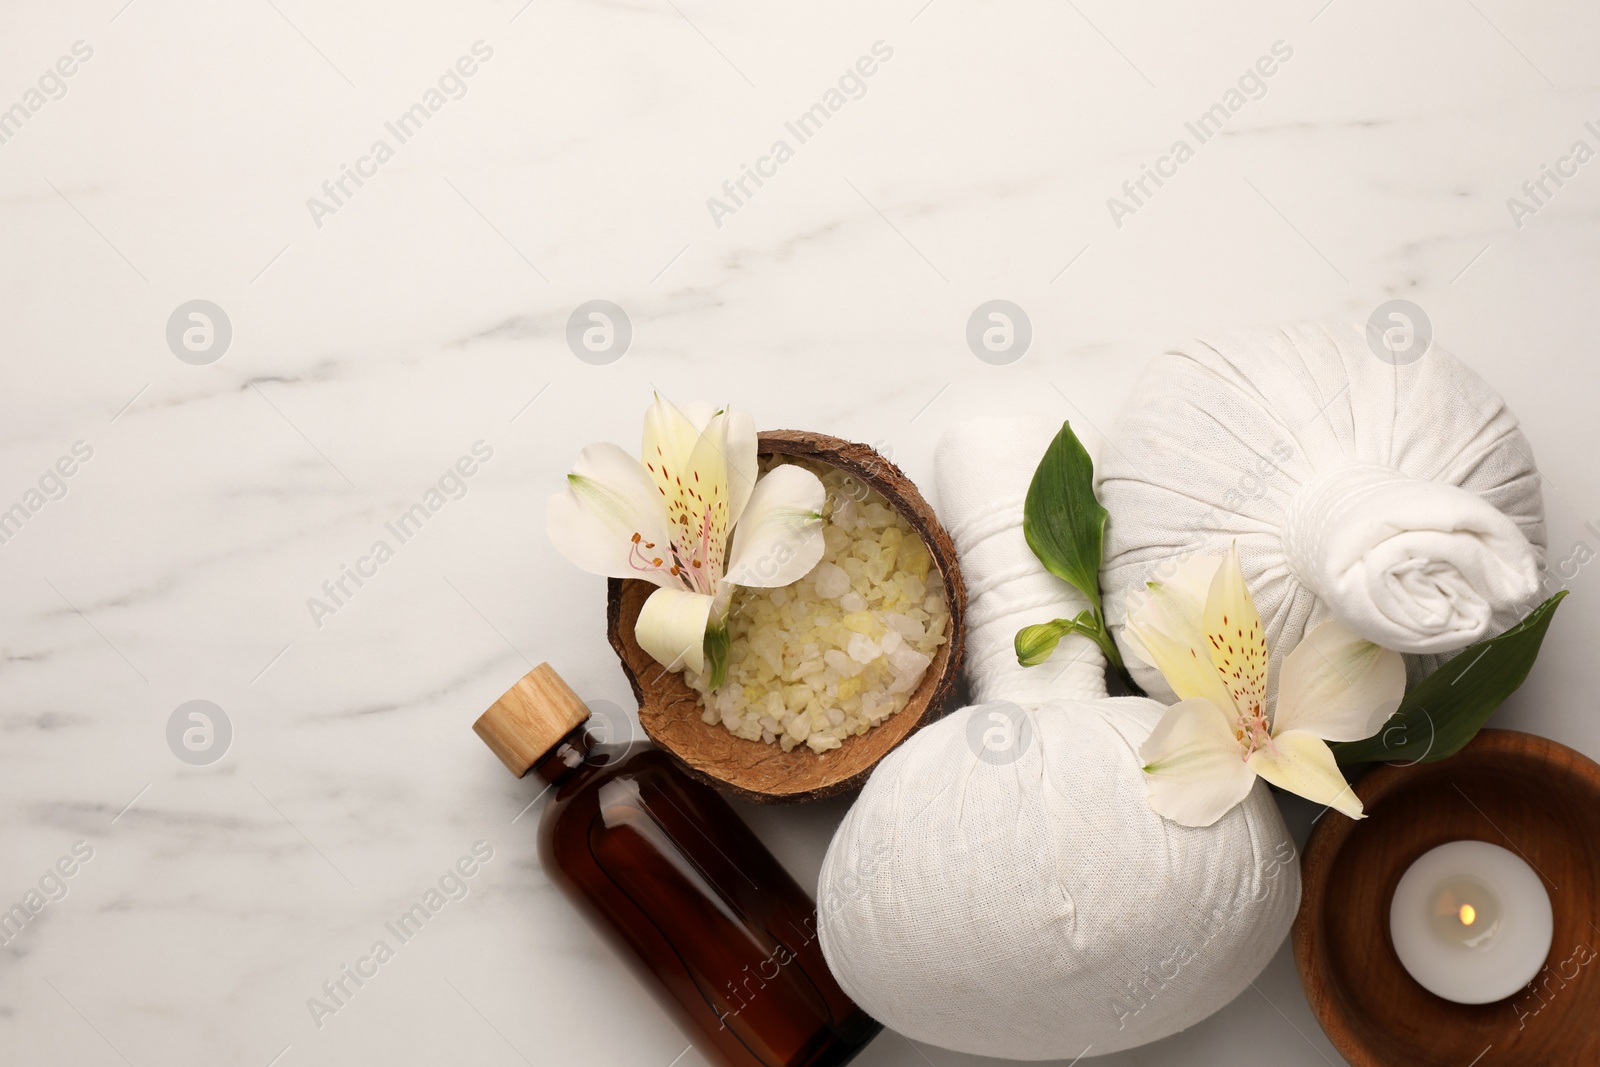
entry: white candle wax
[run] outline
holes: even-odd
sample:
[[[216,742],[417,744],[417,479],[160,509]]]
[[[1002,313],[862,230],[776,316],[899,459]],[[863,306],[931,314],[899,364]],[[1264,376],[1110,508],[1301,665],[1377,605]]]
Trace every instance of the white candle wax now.
[[[1526,986],[1545,964],[1553,938],[1553,916],[1549,897],[1538,875],[1520,858],[1504,848],[1481,841],[1456,841],[1434,848],[1419,858],[1401,878],[1390,906],[1391,940],[1404,967],[1419,984],[1441,998],[1464,1004],[1482,1004],[1502,1000]]]

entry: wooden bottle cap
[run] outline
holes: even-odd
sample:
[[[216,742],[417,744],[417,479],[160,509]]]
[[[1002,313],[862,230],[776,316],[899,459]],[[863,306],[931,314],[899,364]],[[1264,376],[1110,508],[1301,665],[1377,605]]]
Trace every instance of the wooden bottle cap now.
[[[516,777],[521,778],[565,736],[588,719],[591,712],[548,663],[541,663],[508,690],[475,721],[473,729]]]

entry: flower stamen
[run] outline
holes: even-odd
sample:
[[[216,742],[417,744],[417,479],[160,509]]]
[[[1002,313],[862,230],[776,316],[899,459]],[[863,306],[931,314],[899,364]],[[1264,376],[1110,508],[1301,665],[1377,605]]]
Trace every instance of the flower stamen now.
[[[673,577],[677,578],[692,590],[696,587],[686,581],[682,569],[676,560],[676,554],[674,549],[674,562],[668,564],[661,556],[647,555],[645,550],[654,548],[656,543],[643,541],[642,535],[636,531],[630,539],[630,547],[629,564],[635,570],[643,573],[664,571]]]

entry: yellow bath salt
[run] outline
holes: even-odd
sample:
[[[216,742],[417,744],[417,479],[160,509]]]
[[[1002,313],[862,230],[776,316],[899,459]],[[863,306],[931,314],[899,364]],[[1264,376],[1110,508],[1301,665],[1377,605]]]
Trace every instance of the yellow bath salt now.
[[[725,684],[707,694],[708,675],[686,671],[685,680],[700,696],[704,722],[719,724],[743,739],[780,745],[786,752],[803,743],[819,754],[838,747],[844,738],[864,734],[904,708],[947,637],[949,611],[943,581],[915,530],[884,498],[841,469],[787,457],[763,463],[796,462],[817,474],[827,490],[822,533],[826,549],[813,571],[793,584],[776,588],[738,588],[732,598],[728,627],[730,646]]]

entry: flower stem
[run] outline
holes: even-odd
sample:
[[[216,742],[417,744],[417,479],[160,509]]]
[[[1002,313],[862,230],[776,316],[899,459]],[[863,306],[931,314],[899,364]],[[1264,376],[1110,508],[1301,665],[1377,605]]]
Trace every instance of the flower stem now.
[[[1102,652],[1111,666],[1128,689],[1138,694],[1142,692],[1128,672],[1118,647],[1108,631],[1098,606],[1084,610],[1072,619],[1060,619],[1023,628],[1016,636],[1014,644],[1019,663],[1024,666],[1033,666],[1043,662],[1052,654],[1061,639],[1069,634],[1076,633],[1091,639]]]
[[[1099,612],[1095,611],[1095,629],[1093,633],[1088,634],[1100,648],[1124,685],[1133,693],[1142,694],[1143,690],[1133,679],[1125,664],[1118,646],[1109,633]]]

